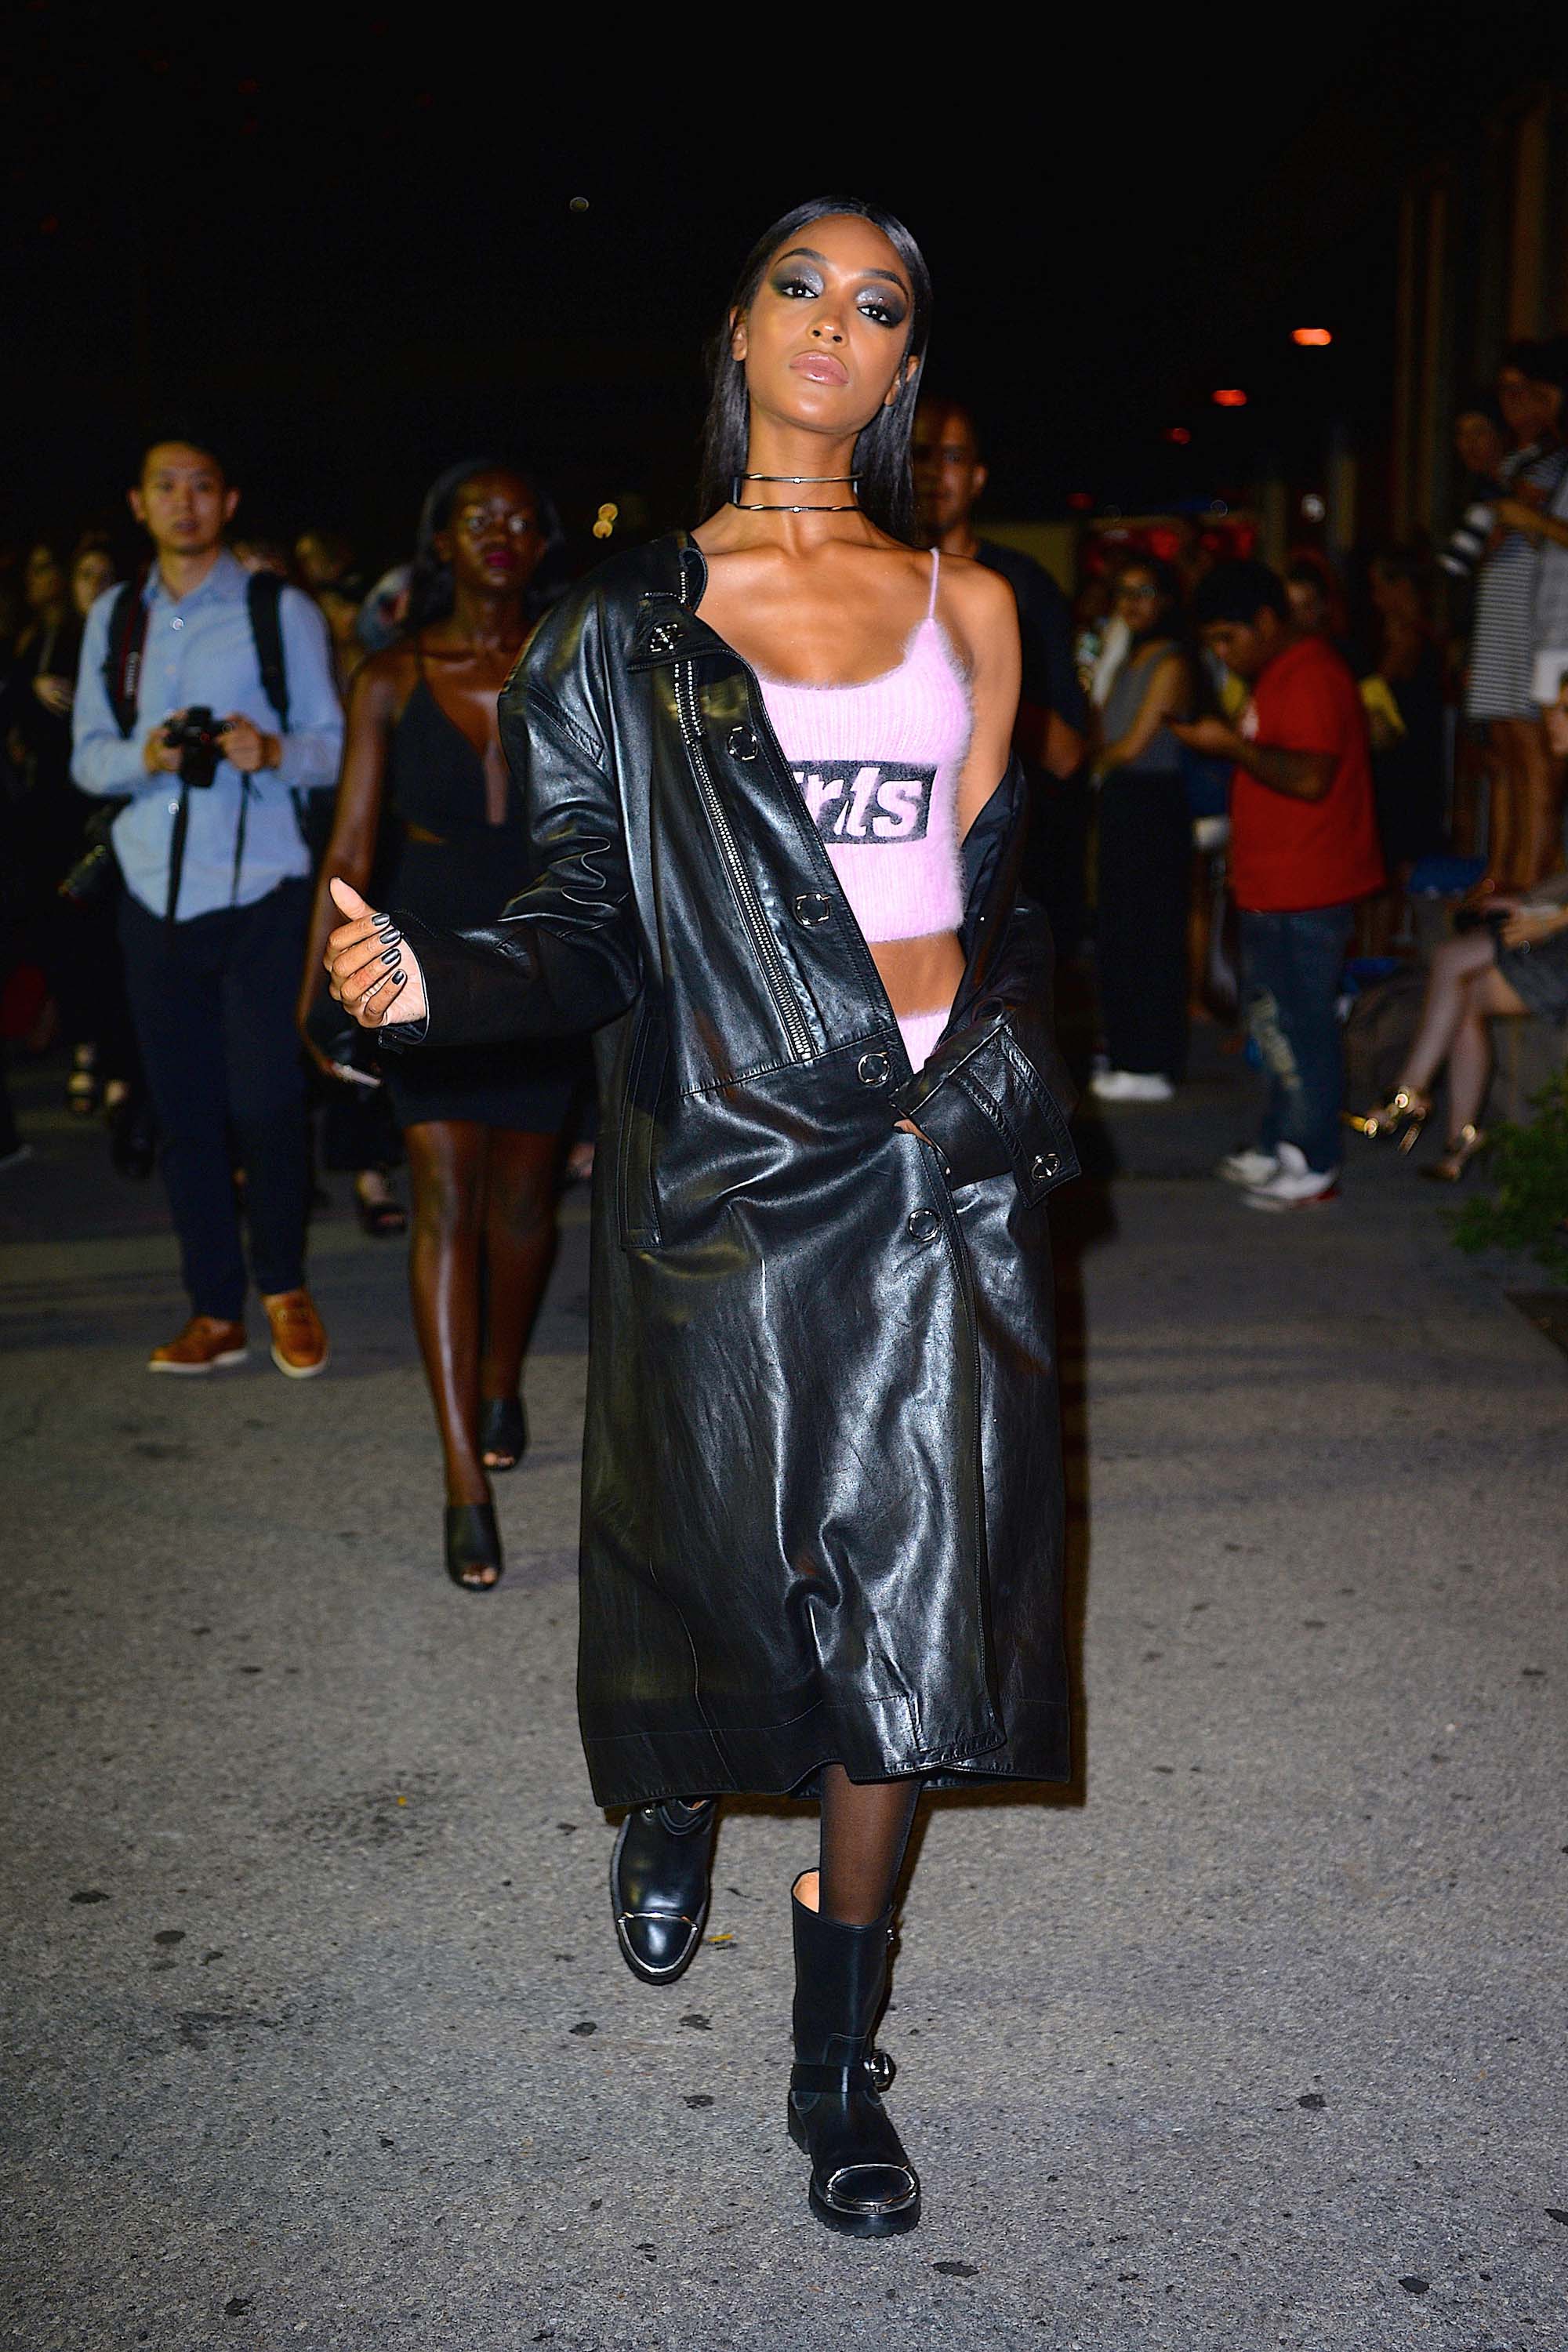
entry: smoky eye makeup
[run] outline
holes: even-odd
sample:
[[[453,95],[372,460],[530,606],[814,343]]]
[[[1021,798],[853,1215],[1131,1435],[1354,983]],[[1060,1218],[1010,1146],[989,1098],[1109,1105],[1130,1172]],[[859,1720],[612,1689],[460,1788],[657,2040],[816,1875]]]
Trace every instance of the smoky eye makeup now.
[[[770,279],[771,290],[786,299],[805,294],[815,296],[822,292],[821,281],[814,271],[791,267],[779,271]]]

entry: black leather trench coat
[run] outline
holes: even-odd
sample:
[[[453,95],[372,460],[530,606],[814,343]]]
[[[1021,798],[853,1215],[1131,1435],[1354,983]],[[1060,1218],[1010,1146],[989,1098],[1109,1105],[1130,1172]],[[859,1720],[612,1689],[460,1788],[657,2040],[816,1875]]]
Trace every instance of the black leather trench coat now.
[[[904,1774],[1065,1778],[1068,1744],[1060,1601],[1062,1489],[1046,1195],[1077,1171],[1050,1013],[1050,944],[1042,915],[1016,896],[1023,780],[1010,772],[968,835],[965,982],[927,1068],[912,1075],[888,998],[743,662],[696,614],[706,572],[696,545],[680,534],[610,561],[548,617],[500,698],[501,739],[525,803],[535,878],[491,928],[452,936],[398,914],[426,972],[431,1044],[595,1030],[602,1114],[594,1192],[590,1362],[582,1531],[579,1710],[595,1798],[609,1806],[669,1794],[804,1789],[831,1759],[861,1780]]]

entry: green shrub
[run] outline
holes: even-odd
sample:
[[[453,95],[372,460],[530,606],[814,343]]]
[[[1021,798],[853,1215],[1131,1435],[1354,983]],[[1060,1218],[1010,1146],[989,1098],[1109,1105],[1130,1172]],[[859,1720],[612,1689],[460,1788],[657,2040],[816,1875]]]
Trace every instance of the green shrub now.
[[[1471,1199],[1452,1220],[1456,1244],[1472,1255],[1491,1247],[1531,1254],[1538,1264],[1568,1280],[1568,1073],[1567,1069],[1531,1100],[1537,1116],[1528,1124],[1505,1123],[1497,1128],[1482,1165],[1491,1193]]]

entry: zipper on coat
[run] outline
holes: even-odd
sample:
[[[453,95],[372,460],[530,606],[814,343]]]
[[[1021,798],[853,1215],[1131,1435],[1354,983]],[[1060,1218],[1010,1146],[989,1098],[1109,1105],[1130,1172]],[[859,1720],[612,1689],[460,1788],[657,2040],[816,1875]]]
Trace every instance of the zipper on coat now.
[[[675,665],[675,688],[679,719],[701,795],[720,847],[721,855],[795,1060],[804,1062],[812,1059],[812,1043],[792,986],[784,961],[759,897],[746,867],[708,765],[697,705],[693,664],[689,660]]]

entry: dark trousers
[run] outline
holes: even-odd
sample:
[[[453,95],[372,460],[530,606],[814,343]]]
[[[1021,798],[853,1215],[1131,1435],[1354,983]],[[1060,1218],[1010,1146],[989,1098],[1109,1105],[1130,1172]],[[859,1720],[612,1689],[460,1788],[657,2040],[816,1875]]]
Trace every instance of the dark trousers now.
[[[258,1290],[271,1295],[302,1285],[309,1178],[304,1076],[294,1016],[306,943],[310,893],[304,881],[289,881],[250,906],[217,910],[170,927],[126,891],[119,918],[129,996],[161,1137],[161,1164],[181,1248],[183,1275],[194,1312],[231,1321],[241,1318],[247,1286],[233,1166],[244,1169],[252,1271]]]
[[[1184,785],[1178,774],[1111,771],[1099,795],[1097,958],[1100,1007],[1109,1060],[1113,1068],[1180,1079],[1185,1071],[1188,1038],[1187,918],[1192,859],[1192,823]]]
[[[1077,957],[1088,934],[1087,866],[1092,797],[1086,770],[1064,780],[1026,762],[1029,817],[1021,877],[1024,893],[1046,912],[1058,959]]]
[[[1267,1151],[1288,1140],[1301,1150],[1310,1170],[1324,1174],[1337,1167],[1341,1159],[1340,1118],[1343,1089],[1342,1034],[1335,1005],[1353,926],[1353,908],[1346,904],[1295,912],[1240,912],[1244,1015],[1269,1086],[1260,1143]]]

